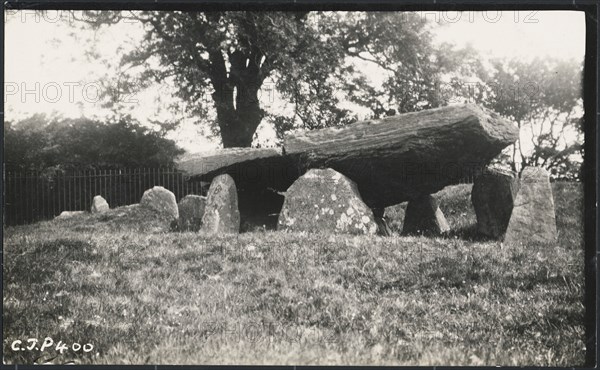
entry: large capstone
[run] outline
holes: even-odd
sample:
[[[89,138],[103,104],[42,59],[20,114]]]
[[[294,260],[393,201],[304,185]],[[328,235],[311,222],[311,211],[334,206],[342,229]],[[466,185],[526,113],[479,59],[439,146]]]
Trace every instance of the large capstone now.
[[[354,182],[335,170],[329,169],[311,169],[292,184],[286,192],[283,207],[278,218],[278,229],[293,231],[344,233],[374,235],[378,229],[372,211],[363,201]]]
[[[358,122],[349,125],[285,134],[283,145],[285,154],[293,159],[299,168],[331,168],[345,175],[357,184],[365,203],[372,208],[383,208],[414,199],[423,194],[433,194],[449,185],[457,184],[464,178],[480,172],[507,146],[513,144],[518,137],[518,129],[513,123],[486,109],[472,104],[466,104],[432,109],[392,116],[381,119]]]
[[[555,241],[557,236],[554,202],[548,172],[542,168],[538,167],[527,167],[522,171],[520,182],[520,186],[506,232],[504,242],[509,243],[523,243],[532,242],[547,243]]]
[[[516,173],[511,171],[505,171],[498,169],[489,169],[475,179],[471,195],[471,199],[477,218],[477,226],[478,232],[486,236],[497,239],[502,237],[506,231],[514,206],[514,202],[518,192],[519,186],[519,181]]]
[[[163,216],[166,220],[173,221],[177,220],[179,216],[178,208],[175,195],[170,191],[161,186],[154,186],[153,188],[145,191],[141,199],[140,204],[143,207],[153,210]]]
[[[102,213],[108,211],[110,208],[108,203],[102,196],[98,195],[97,195],[93,198],[90,212],[93,213]]]
[[[240,215],[238,207],[238,201],[236,184],[230,175],[224,174],[214,178],[210,186],[207,196],[206,205],[202,219],[201,231],[208,234],[224,234],[239,233],[240,227]]]
[[[429,194],[422,195],[408,202],[403,225],[402,235],[439,235],[448,232],[450,228],[442,212],[439,208],[439,203],[436,198]]]
[[[181,231],[198,231],[201,226],[206,204],[206,197],[198,195],[188,195],[182,198],[178,204],[179,215],[178,226]]]

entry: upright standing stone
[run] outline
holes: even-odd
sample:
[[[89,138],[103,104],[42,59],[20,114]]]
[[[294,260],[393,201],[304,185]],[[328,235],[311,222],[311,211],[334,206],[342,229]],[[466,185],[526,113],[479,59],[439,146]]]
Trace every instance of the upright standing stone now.
[[[520,182],[520,188],[516,198],[513,210],[504,239],[505,243],[536,242],[546,243],[556,241],[557,235],[555,212],[552,191],[549,180],[549,175],[547,171],[539,167],[527,167],[522,171]]]
[[[505,171],[497,169],[489,169],[475,179],[471,195],[471,199],[476,215],[478,232],[484,235],[494,238],[501,238],[505,232],[509,222],[519,187],[519,181],[516,173],[511,171]]]
[[[283,207],[280,213],[278,223],[278,229],[294,231],[306,231],[310,232],[321,231],[335,233],[368,234],[372,235],[376,233],[377,227],[373,213],[362,200],[355,183],[340,173],[332,169],[311,169],[292,184],[286,192]]]
[[[145,191],[140,202],[140,205],[145,208],[153,210],[162,215],[170,221],[178,220],[179,214],[175,195],[170,191],[161,186],[154,186],[153,188]]]
[[[432,195],[426,194],[408,202],[404,220],[402,234],[407,235],[423,234],[428,235],[438,235],[449,231],[450,228],[442,212],[439,208],[439,203]]]
[[[206,204],[206,197],[198,195],[188,195],[182,198],[178,204],[179,216],[179,229],[186,231],[198,231],[201,226]]]
[[[96,195],[93,199],[91,207],[91,213],[101,213],[105,212],[109,210],[109,205],[105,199],[101,196],[100,195]]]
[[[216,234],[239,233],[240,225],[240,216],[238,206],[237,189],[234,181],[231,176],[227,174],[223,174],[214,178],[210,186],[207,197],[206,204],[202,221],[201,231],[208,234]]]

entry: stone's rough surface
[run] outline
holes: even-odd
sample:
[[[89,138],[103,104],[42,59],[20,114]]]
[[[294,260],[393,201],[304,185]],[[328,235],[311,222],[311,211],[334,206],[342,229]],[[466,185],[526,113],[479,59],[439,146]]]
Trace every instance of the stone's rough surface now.
[[[188,195],[182,198],[178,204],[179,215],[178,226],[179,230],[186,231],[198,231],[202,223],[202,217],[203,217],[206,204],[206,197],[198,195]]]
[[[506,232],[504,242],[511,243],[518,243],[537,242],[546,243],[555,241],[557,237],[557,233],[555,215],[555,211],[551,187],[548,172],[542,168],[536,167],[527,167],[522,171],[520,182],[520,186]]]
[[[93,199],[91,207],[91,213],[102,213],[107,211],[110,209],[109,205],[105,199],[101,196],[100,195],[96,195]]]
[[[377,231],[377,225],[372,211],[362,200],[355,183],[342,174],[331,169],[311,169],[292,184],[286,193],[284,203],[278,221],[278,229],[282,230],[316,232],[320,231],[338,233],[365,234],[374,235]]]
[[[471,104],[466,104],[433,109],[387,117],[379,120],[364,121],[344,126],[287,134],[283,144],[285,155],[293,158],[299,168],[331,168],[343,174],[356,183],[365,203],[372,208],[383,208],[416,198],[423,194],[432,194],[446,186],[456,183],[467,174],[480,171],[507,146],[515,142],[518,137],[518,129],[514,124],[487,110]]]
[[[450,228],[442,212],[439,208],[439,203],[432,195],[423,195],[413,200],[409,201],[407,207],[403,225],[402,234],[407,235],[414,235],[418,234],[431,235],[438,235],[449,231]]]
[[[484,235],[494,238],[498,238],[502,237],[506,230],[513,210],[514,202],[518,192],[519,182],[516,172],[494,169],[490,169],[475,179],[471,195],[471,199],[477,218],[477,224],[478,232]]]
[[[83,215],[87,212],[83,211],[64,211],[59,214],[59,215],[54,218],[57,219],[66,219],[71,218],[77,216]]]
[[[236,184],[231,176],[224,174],[214,178],[210,186],[207,197],[205,210],[202,219],[201,231],[210,234],[218,234],[239,233],[240,227],[240,215],[238,207],[238,201]]]
[[[154,186],[153,188],[145,191],[140,202],[141,206],[155,211],[163,216],[170,221],[177,220],[179,216],[178,208],[175,195],[170,191],[160,186]]]

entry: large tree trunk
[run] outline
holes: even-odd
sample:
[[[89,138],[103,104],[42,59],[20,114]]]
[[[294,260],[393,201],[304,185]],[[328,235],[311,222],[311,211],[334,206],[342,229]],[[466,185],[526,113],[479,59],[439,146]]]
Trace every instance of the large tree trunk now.
[[[217,119],[221,134],[222,141],[225,148],[240,147],[251,147],[254,134],[263,117],[263,113],[259,105],[258,101],[255,102],[245,102],[240,106],[239,101],[236,107],[228,106],[217,110]],[[238,101],[241,99],[235,99]]]
[[[217,119],[224,148],[239,147],[250,147],[254,134],[264,115],[258,97],[258,91],[268,71],[261,70],[260,62],[263,56],[260,52],[256,50],[250,53],[244,53],[240,51],[236,51],[228,55],[230,67],[228,73],[222,51],[216,50],[210,54],[211,68],[210,72],[211,80],[214,89],[213,98],[217,112]]]

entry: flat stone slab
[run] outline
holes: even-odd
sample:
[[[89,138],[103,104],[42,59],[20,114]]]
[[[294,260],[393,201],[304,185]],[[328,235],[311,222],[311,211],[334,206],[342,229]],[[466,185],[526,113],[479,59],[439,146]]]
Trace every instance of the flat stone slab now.
[[[362,234],[374,235],[377,230],[377,225],[372,211],[362,200],[355,183],[342,174],[331,169],[311,169],[292,184],[286,193],[282,210],[279,215],[278,230]]]
[[[254,189],[271,187],[280,190],[285,190],[299,175],[297,170],[292,165],[291,159],[284,156],[282,149],[268,148],[228,148],[188,155],[177,161],[177,169],[184,171],[192,180],[212,181],[217,175],[228,174],[233,178],[239,191],[243,191],[247,188]]]
[[[450,231],[450,228],[442,212],[439,208],[439,202],[431,195],[423,195],[408,202],[403,225],[402,235],[439,235]]]
[[[477,228],[479,233],[499,240],[505,233],[513,210],[514,204],[519,188],[519,180],[516,172],[497,169],[489,169],[475,179],[471,195],[471,199],[477,218]]]
[[[227,174],[223,174],[214,178],[210,186],[207,196],[206,205],[202,219],[201,232],[209,234],[224,234],[239,233],[240,227],[240,216],[238,206],[238,202],[236,185],[232,177]]]
[[[530,242],[547,243],[554,242],[557,238],[557,234],[554,202],[548,172],[542,168],[538,167],[527,167],[522,172],[520,180],[520,187],[516,197],[513,209],[504,239],[505,243],[526,243]]]

